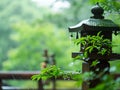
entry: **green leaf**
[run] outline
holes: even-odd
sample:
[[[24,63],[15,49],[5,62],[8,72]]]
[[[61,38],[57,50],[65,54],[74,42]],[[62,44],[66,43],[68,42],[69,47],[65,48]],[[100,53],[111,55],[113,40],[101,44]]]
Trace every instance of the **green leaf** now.
[[[92,67],[96,66],[99,62],[100,61],[96,60],[94,61],[93,61],[91,65]]]

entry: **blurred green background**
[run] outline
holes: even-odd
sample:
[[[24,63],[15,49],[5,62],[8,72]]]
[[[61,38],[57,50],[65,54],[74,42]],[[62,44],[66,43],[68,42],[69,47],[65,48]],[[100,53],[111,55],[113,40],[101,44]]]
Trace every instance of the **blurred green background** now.
[[[104,15],[106,19],[110,19],[112,20],[120,26],[120,1],[118,0],[0,0],[0,70],[3,71],[7,71],[20,70],[25,71],[25,70],[29,71],[33,71],[40,70],[40,63],[44,61],[43,54],[45,49],[47,49],[50,55],[54,53],[56,61],[56,65],[60,67],[64,70],[81,70],[81,61],[73,62],[73,60],[71,57],[71,52],[75,51],[79,51],[79,46],[75,46],[70,37],[70,35],[68,31],[68,27],[71,26],[75,25],[81,21],[90,18],[91,15],[92,17],[91,10],[90,12],[92,6],[96,4],[96,2],[99,2],[101,6],[105,9]],[[114,34],[113,37],[113,44],[118,46],[117,47],[113,47],[113,52],[115,52],[120,53],[120,35],[115,36]],[[111,66],[116,66],[116,72],[119,72],[120,63],[117,63],[120,61],[113,61],[115,62],[111,62]]]

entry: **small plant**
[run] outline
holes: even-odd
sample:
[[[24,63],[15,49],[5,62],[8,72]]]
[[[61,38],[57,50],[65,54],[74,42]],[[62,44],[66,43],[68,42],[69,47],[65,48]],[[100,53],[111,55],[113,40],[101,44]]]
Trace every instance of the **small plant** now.
[[[112,45],[110,40],[108,39],[104,39],[102,34],[100,37],[100,32],[95,36],[96,35],[91,36],[89,35],[85,37],[81,37],[81,38],[75,40],[75,44],[79,45],[80,43],[82,48],[83,53],[83,57],[87,58],[88,56],[89,55],[93,53],[96,53],[100,55],[109,55],[111,52]]]
[[[48,66],[48,67],[41,70],[40,74],[36,75],[34,75],[31,77],[33,81],[34,80],[41,80],[39,79],[45,80],[53,78],[57,79],[55,78],[60,78],[60,77],[66,80],[72,79],[76,79],[76,77],[81,73],[75,72],[76,73],[72,72],[66,72],[62,70],[56,66],[54,65],[50,65],[52,66]]]
[[[32,76],[32,80],[38,80],[42,79],[45,80],[55,77],[55,78],[63,74],[63,71],[59,68],[54,65],[50,66],[48,66],[48,67],[41,70],[40,74],[36,75],[34,75]]]

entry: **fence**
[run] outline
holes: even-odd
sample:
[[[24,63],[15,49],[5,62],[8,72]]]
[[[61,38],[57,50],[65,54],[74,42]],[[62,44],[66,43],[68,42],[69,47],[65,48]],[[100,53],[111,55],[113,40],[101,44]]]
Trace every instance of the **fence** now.
[[[21,71],[17,72],[19,71],[14,71],[6,72],[0,71],[0,90],[2,90],[3,82],[1,81],[6,80],[29,80],[32,78],[30,77],[36,74],[37,74],[41,73],[38,71],[33,71],[35,72],[30,71],[32,72],[28,71],[30,72],[26,71]],[[43,87],[42,80],[39,80],[38,83],[38,90],[43,90]],[[15,90],[16,90],[16,89],[15,88]]]
[[[34,74],[38,74],[41,72],[37,71],[10,71],[8,72],[0,71],[0,90],[4,90],[2,88],[3,85],[2,80],[31,80],[31,76],[36,75]],[[43,90],[44,90],[42,80],[39,80],[38,82],[38,86],[37,90]],[[114,77],[114,79],[118,79],[116,78],[120,77],[120,74],[112,74]],[[52,90],[57,90],[55,87],[55,83],[53,83],[53,87]],[[9,87],[8,90],[20,90],[22,89],[11,89]],[[63,78],[59,78],[56,80],[63,80]],[[66,89],[58,89],[61,90],[68,90]],[[73,89],[76,90],[81,90],[79,89]],[[23,89],[21,90],[26,90],[27,90],[27,89]],[[31,90],[32,90],[32,89],[29,89],[28,90]],[[34,90],[35,90],[37,89],[33,89]],[[71,90],[73,90],[72,88]]]
[[[0,90],[3,90],[2,86],[3,88],[3,82],[1,81],[6,80],[31,80],[31,77],[36,74],[39,74],[41,72],[39,71],[5,71],[7,72],[3,71],[0,71]],[[36,83],[38,84],[38,88],[36,89],[31,88],[31,89],[30,88],[28,89],[15,88],[13,89],[14,88],[10,89],[10,87],[7,87],[9,88],[4,90],[43,90],[44,90],[43,86],[45,85],[42,83],[42,80],[40,80]],[[54,79],[51,79],[52,83],[53,81],[53,85],[52,89],[44,89],[47,90],[81,90],[76,88],[72,89],[68,89],[64,88],[60,89],[56,89],[56,83]],[[60,77],[58,78],[56,79],[58,80],[64,80],[64,79]]]

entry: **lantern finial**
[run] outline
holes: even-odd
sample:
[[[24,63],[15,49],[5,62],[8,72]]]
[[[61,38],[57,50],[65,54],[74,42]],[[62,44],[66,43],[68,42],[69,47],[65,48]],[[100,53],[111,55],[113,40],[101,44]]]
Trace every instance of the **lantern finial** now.
[[[90,17],[92,18],[99,19],[104,19],[104,15],[103,17],[102,15],[104,12],[103,8],[100,6],[98,2],[97,2],[95,6],[92,7],[91,12],[92,12],[94,16]]]

